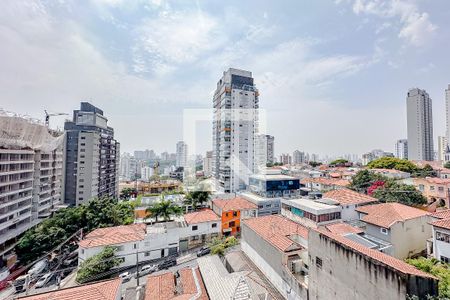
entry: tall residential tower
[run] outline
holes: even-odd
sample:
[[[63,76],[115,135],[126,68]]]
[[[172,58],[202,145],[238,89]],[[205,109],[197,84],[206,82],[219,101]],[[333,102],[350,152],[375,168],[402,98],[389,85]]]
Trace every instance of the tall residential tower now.
[[[258,132],[258,122],[259,94],[254,84],[251,72],[237,69],[230,68],[223,74],[222,78],[218,81],[216,90],[214,94],[213,101],[214,116],[213,123],[213,174],[218,184],[217,188],[222,191],[227,192],[233,192],[244,189],[248,183],[248,178],[255,170],[255,136]]]
[[[103,115],[103,111],[89,103],[85,102],[81,102],[80,110],[74,110],[72,121],[66,121],[65,125],[66,139],[65,163],[64,170],[65,175],[64,194],[65,202],[70,205],[74,206],[85,203],[93,198],[98,198],[106,196],[111,197],[118,197],[119,163],[119,144],[114,138],[114,131],[112,127],[107,126],[107,118]]]
[[[397,140],[395,148],[395,154],[397,158],[402,159],[408,159],[408,143],[407,139],[399,139],[401,140]]]
[[[407,116],[408,160],[418,160],[431,161],[434,159],[433,138],[432,102],[432,101],[427,92],[417,88],[409,90],[407,94]]]

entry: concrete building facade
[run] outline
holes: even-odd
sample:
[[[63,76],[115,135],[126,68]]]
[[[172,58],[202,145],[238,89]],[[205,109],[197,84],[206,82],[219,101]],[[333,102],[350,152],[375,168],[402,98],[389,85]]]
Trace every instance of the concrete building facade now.
[[[255,172],[255,136],[258,132],[258,121],[259,93],[255,86],[253,77],[251,72],[231,68],[224,72],[222,78],[218,81],[216,90],[214,94],[213,101],[214,116],[213,117],[213,173],[217,183],[217,189],[227,193],[245,189],[248,182],[248,177]]]
[[[408,140],[406,139],[401,139],[396,142],[395,151],[396,157],[400,159],[408,159]]]
[[[188,155],[188,148],[187,144],[183,141],[179,141],[176,145],[176,167],[186,167]]]
[[[431,99],[426,91],[417,88],[413,88],[408,91],[406,100],[407,104],[407,124],[408,156],[408,160],[434,161],[433,133],[432,102]]]
[[[64,198],[66,203],[72,206],[76,206],[85,203],[93,198],[106,196],[113,197],[118,197],[119,163],[120,144],[114,138],[114,131],[112,127],[107,126],[107,118],[103,115],[103,111],[89,103],[85,102],[81,102],[80,110],[74,110],[72,121],[66,121],[65,126],[65,130],[66,136],[64,158],[65,163],[64,168]]]
[[[274,163],[274,136],[262,134],[256,136],[255,143],[255,162],[257,170],[257,173],[259,173],[266,168],[267,163]]]

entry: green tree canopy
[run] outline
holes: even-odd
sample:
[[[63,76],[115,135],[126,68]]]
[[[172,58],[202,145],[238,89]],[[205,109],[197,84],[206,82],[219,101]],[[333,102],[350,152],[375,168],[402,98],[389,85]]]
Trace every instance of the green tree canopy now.
[[[444,164],[444,168],[450,169],[450,161],[449,161]]]
[[[122,202],[118,203],[117,200],[110,198],[103,198],[101,199],[94,199],[83,205],[76,207],[69,207],[58,211],[51,217],[46,219],[36,226],[26,231],[22,238],[19,241],[15,249],[20,260],[24,263],[31,262],[52,250],[76,232],[81,229],[86,233],[100,227],[106,227],[127,224],[131,224],[134,220],[134,202]]]
[[[322,163],[314,161],[310,161],[309,164],[310,166],[315,167],[322,165]]]
[[[164,221],[167,221],[171,219],[171,216],[176,215],[180,215],[183,213],[183,209],[179,206],[172,202],[172,201],[164,199],[164,195],[161,195],[161,201],[155,203],[146,209],[147,216],[154,217],[156,222],[158,222],[158,217],[162,217]]]
[[[185,198],[184,203],[186,205],[192,206],[192,207],[195,211],[199,207],[204,205],[209,199],[211,193],[207,191],[190,191],[192,192],[188,192]]]
[[[442,263],[437,260],[433,258],[429,259],[422,257],[415,259],[407,259],[406,262],[425,272],[429,273],[437,277],[439,280],[438,286],[439,290],[439,299],[450,299],[450,265],[448,264]]]
[[[419,169],[416,165],[411,162],[407,160],[391,157],[383,157],[370,162],[367,166],[370,169],[393,169],[410,173],[414,173],[415,172]]]
[[[329,165],[343,165],[348,163],[350,162],[346,159],[344,159],[340,158],[342,159],[337,159],[331,162]]]
[[[79,283],[84,283],[105,277],[104,273],[110,271],[114,267],[119,265],[121,261],[119,258],[115,257],[116,248],[110,246],[106,246],[101,252],[89,258],[82,262],[78,271],[77,272],[76,281]]]

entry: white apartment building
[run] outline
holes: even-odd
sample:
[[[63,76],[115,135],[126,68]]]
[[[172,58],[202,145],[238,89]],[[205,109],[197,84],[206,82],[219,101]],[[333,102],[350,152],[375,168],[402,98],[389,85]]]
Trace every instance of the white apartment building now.
[[[432,101],[427,92],[417,88],[413,88],[408,91],[407,96],[407,111],[408,155],[408,160],[417,160],[434,161],[433,133],[432,106]]]
[[[298,150],[296,150],[293,152],[292,159],[293,164],[300,164],[305,162],[305,153]]]
[[[0,257],[6,255],[16,244],[21,234],[47,217],[54,211],[61,207],[62,153],[63,137],[61,133],[51,132],[43,125],[27,119],[14,116],[0,115],[0,125],[6,134],[0,137]]]
[[[280,155],[280,162],[285,165],[289,165],[292,164],[292,156],[287,153],[284,153]]]
[[[402,159],[408,159],[408,143],[407,139],[401,139],[396,142],[395,153],[397,158]]]
[[[179,141],[176,146],[176,167],[185,167],[187,162],[188,154],[188,147],[186,143],[182,141]]]
[[[154,174],[154,169],[148,166],[144,166],[146,167],[141,168],[141,179],[145,181],[149,181],[150,179]]]
[[[266,167],[267,163],[274,163],[274,136],[262,134],[259,135],[256,135],[255,140],[255,162],[256,168],[258,173],[261,173]]]
[[[214,176],[217,182],[217,189],[227,193],[245,189],[248,182],[249,175],[253,174],[255,170],[255,135],[258,131],[258,121],[259,93],[255,86],[252,72],[230,68],[226,71],[218,82],[213,101],[214,114],[213,119],[213,160],[214,158],[213,170]]]
[[[207,151],[205,156],[203,159],[203,167],[204,175],[207,176],[207,177],[212,175],[213,163],[213,151]]]
[[[446,137],[444,136],[438,136],[438,144],[437,159],[440,161],[445,161],[445,155],[447,147],[448,142]]]

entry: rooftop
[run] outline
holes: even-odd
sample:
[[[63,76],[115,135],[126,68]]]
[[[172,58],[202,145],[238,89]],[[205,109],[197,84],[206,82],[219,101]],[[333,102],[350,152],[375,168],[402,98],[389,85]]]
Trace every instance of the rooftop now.
[[[350,249],[378,262],[387,266],[399,272],[407,275],[411,275],[428,278],[437,279],[437,278],[414,267],[415,266],[410,265],[403,261],[388,255],[376,250],[370,249],[358,243],[339,235],[330,232],[323,229],[310,229],[317,232],[321,235],[325,236],[344,247],[345,248]]]
[[[209,299],[198,268],[185,268],[178,271],[180,275],[179,280],[176,280],[175,275],[171,272],[164,273],[159,275],[152,275],[148,277],[145,292],[145,296],[144,300],[163,300],[174,299],[181,300],[196,299],[205,300]]]
[[[256,209],[257,207],[258,206],[249,201],[240,197],[234,197],[236,198],[226,199],[216,199],[212,201],[214,205],[218,207],[223,211],[235,211],[239,210]]]
[[[189,224],[194,224],[207,222],[214,221],[219,221],[220,217],[214,213],[211,209],[205,209],[203,210],[202,210],[186,214],[184,216],[185,221]]]
[[[300,183],[314,183],[328,185],[332,185],[345,187],[349,185],[350,183],[350,181],[345,179],[333,178],[327,178],[320,177],[316,178],[305,178],[301,179]]]
[[[140,223],[142,224],[138,224],[126,225],[96,229],[85,236],[84,239],[79,242],[79,246],[83,248],[89,248],[103,246],[120,244],[130,242],[143,240],[145,237],[147,225]]]
[[[363,204],[375,202],[378,202],[378,199],[372,197],[364,194],[359,193],[355,191],[348,189],[341,189],[339,190],[333,190],[328,192],[323,195],[323,198],[329,198],[334,200],[338,202],[342,205],[357,204]]]
[[[429,223],[433,226],[450,230],[450,219],[442,219]]]
[[[439,219],[445,219],[450,218],[450,209],[444,209],[446,210],[437,211],[431,214],[432,217]]]
[[[300,180],[294,177],[281,174],[255,174],[257,175],[252,175],[251,178],[255,178],[256,179],[269,181],[272,180],[298,180],[296,181]]]
[[[306,227],[294,222],[287,218],[280,215],[269,215],[265,216],[244,220],[244,224],[247,226],[269,243],[283,252],[291,250],[300,249],[301,247],[298,242],[295,241],[297,235],[307,240],[308,236],[308,231]]]
[[[121,279],[118,278],[111,280],[77,286],[43,293],[30,296],[22,297],[18,299],[35,300],[114,300],[118,299],[118,295],[120,294]]]
[[[388,228],[397,222],[403,222],[407,220],[429,215],[430,213],[416,208],[398,203],[383,203],[377,204],[359,207],[355,210],[368,215],[363,216],[361,220],[367,223],[373,224],[381,227]]]
[[[325,228],[329,231],[333,233],[338,235],[355,234],[363,233],[364,231],[360,228],[352,226],[346,223],[333,223],[335,224],[326,225]]]
[[[316,215],[335,212],[341,212],[342,208],[341,207],[337,205],[329,204],[318,201],[313,200],[306,198],[297,198],[295,199],[282,199],[281,202],[287,205],[298,208]]]

